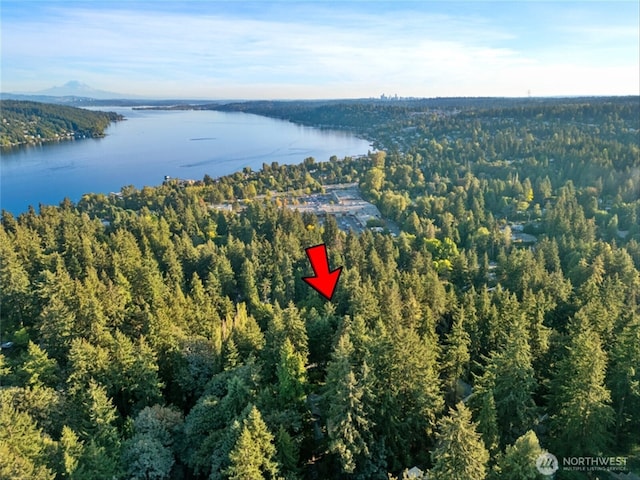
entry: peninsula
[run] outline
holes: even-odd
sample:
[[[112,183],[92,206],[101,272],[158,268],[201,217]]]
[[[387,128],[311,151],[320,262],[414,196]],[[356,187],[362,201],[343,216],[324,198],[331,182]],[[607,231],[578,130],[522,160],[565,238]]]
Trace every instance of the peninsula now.
[[[0,147],[11,147],[23,145],[91,137],[95,138],[104,136],[104,132],[111,122],[123,120],[123,116],[113,112],[92,111],[80,108],[28,101],[0,100]]]

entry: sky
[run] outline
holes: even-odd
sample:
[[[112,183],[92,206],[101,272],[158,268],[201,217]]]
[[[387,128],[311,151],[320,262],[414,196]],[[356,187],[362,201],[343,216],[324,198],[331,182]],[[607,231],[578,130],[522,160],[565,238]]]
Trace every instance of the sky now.
[[[440,1],[285,1],[156,1],[152,2],[4,0],[0,3],[1,49],[0,89],[4,92],[35,92],[75,80],[97,89],[156,98],[257,99],[366,98],[394,94],[402,97],[636,95],[640,94],[640,1],[626,1]]]

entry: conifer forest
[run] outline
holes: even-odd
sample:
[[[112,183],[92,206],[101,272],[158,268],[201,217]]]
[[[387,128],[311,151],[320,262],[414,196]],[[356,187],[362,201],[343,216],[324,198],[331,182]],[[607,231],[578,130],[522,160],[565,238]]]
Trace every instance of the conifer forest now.
[[[539,460],[554,454],[557,480],[636,478],[640,471],[640,107],[638,97],[598,98],[378,100],[305,102],[252,102],[201,107],[267,115],[314,127],[348,130],[372,142],[370,153],[357,157],[300,160],[296,165],[264,164],[258,172],[248,168],[229,176],[188,181],[169,179],[156,187],[124,187],[116,194],[88,193],[76,202],[62,198],[57,206],[40,205],[18,215],[3,210],[0,227],[0,479],[331,479],[528,480],[549,478]],[[315,214],[304,205],[346,183],[380,212],[358,229],[345,227],[343,215]],[[330,270],[343,267],[330,301],[301,279],[315,275],[305,249],[325,244]],[[605,469],[575,468],[584,459],[609,459]]]

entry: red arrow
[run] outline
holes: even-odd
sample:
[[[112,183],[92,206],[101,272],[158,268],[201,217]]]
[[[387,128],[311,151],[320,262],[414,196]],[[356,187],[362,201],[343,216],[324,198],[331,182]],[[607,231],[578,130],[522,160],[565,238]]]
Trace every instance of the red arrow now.
[[[303,277],[302,279],[327,299],[331,301],[339,278],[343,267],[341,267],[329,272],[328,257],[325,244],[321,244],[311,247],[305,249],[306,253],[309,258],[315,276],[311,277]]]

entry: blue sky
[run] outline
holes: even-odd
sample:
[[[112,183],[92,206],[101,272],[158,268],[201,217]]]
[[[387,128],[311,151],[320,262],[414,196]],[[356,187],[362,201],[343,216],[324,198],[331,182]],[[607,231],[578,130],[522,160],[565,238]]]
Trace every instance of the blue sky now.
[[[355,98],[397,94],[401,96],[486,96],[635,95],[640,94],[639,1],[473,1],[469,2],[301,1],[278,2],[212,1],[152,2],[3,0],[1,4],[1,90],[7,92],[38,91],[76,79],[100,90],[162,98]]]

